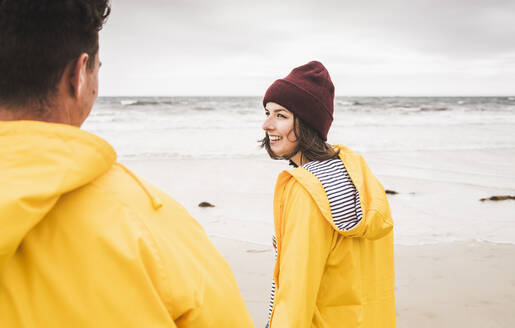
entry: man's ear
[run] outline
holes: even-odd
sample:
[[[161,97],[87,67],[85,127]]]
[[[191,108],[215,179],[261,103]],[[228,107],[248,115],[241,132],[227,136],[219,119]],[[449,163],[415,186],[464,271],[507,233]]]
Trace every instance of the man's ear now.
[[[88,60],[90,59],[88,53],[82,53],[72,67],[72,73],[70,77],[70,82],[73,94],[75,98],[78,98],[82,93],[83,88],[86,83],[87,79],[87,68]]]

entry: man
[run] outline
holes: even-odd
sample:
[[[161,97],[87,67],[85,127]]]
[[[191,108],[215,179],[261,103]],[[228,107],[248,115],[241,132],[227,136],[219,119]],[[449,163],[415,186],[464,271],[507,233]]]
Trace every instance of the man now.
[[[122,165],[115,162],[116,154],[106,141],[79,129],[90,112],[98,93],[98,33],[110,12],[109,0],[0,0],[0,326],[8,327],[251,327],[252,323],[229,266],[210,242],[200,225],[175,201],[163,192],[141,180]]]

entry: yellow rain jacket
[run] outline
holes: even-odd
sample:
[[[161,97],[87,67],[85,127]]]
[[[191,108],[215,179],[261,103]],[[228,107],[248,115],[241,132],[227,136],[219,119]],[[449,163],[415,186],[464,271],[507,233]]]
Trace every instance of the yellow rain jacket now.
[[[277,254],[274,276],[275,289],[271,315],[269,322],[271,328],[303,327],[334,328],[338,327],[385,328],[395,327],[393,236],[393,222],[383,187],[372,173],[361,156],[342,146],[338,146],[340,150],[340,157],[358,194],[362,217],[358,224],[348,230],[341,229],[335,223],[326,191],[318,178],[308,170],[302,167],[282,172],[278,177],[274,199],[274,214]]]
[[[211,243],[202,228],[183,207],[165,193],[139,179],[120,164],[115,163],[116,156],[111,146],[98,137],[72,126],[28,121],[0,122],[0,327],[139,327],[254,327],[241,297],[230,267]]]

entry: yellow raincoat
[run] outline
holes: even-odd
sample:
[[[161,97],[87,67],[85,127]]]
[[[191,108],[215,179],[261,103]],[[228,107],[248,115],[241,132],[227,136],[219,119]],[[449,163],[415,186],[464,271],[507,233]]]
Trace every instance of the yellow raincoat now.
[[[116,154],[105,141],[80,129],[65,125],[26,121],[0,122],[0,327],[7,327],[218,327],[254,327],[241,297],[230,267],[214,247],[201,227],[176,201],[156,188],[142,181],[120,164],[115,163]]]
[[[277,258],[274,272],[275,294],[269,323],[271,328],[303,327],[334,328],[338,327],[385,328],[395,327],[393,238],[393,222],[383,187],[372,173],[361,156],[342,146],[338,146],[340,150],[340,157],[359,195],[362,212],[362,220],[350,230],[341,230],[335,224],[324,187],[314,174],[302,167],[282,172],[278,177],[274,199],[274,216],[277,245]]]

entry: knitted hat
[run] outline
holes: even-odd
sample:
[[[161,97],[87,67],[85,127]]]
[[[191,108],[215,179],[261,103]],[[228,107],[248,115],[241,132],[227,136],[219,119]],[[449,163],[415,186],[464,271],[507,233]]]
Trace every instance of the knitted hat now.
[[[263,107],[269,102],[277,103],[295,114],[307,124],[318,132],[325,142],[327,135],[333,119],[334,103],[334,87],[329,74],[325,67],[319,61],[312,61],[304,65],[293,69],[289,75],[282,79],[276,80],[267,90],[263,100]]]

